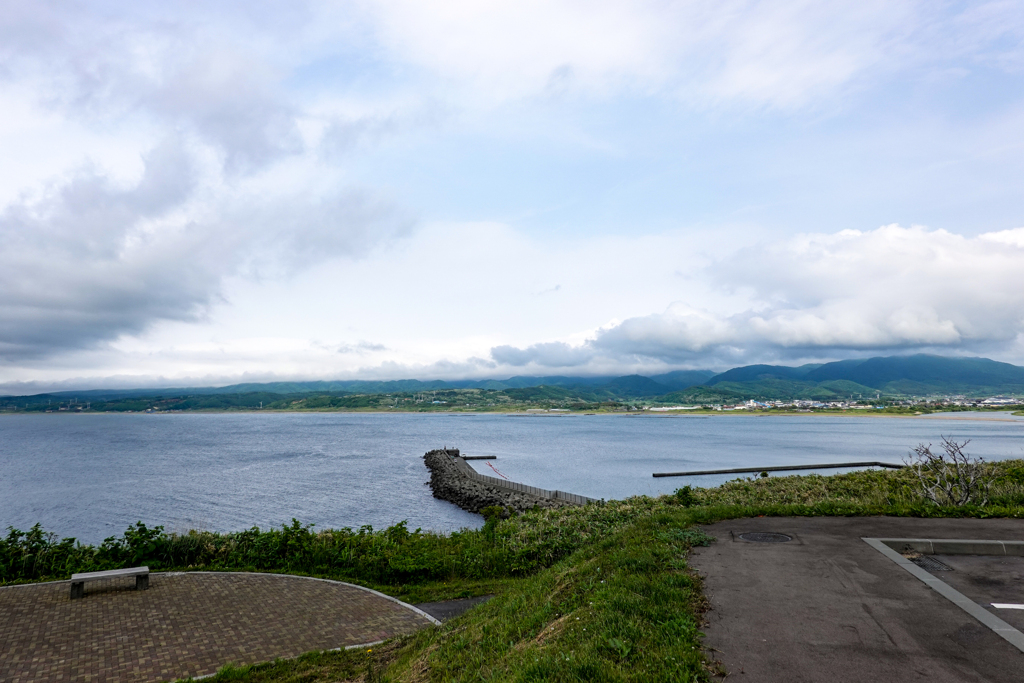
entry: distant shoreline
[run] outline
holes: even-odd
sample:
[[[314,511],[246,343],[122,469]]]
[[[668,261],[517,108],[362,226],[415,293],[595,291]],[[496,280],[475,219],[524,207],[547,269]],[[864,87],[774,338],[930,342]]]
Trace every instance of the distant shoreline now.
[[[561,412],[557,413],[516,411],[398,411],[319,409],[299,410],[255,409],[221,410],[162,411],[54,411],[50,412],[30,411],[1,411],[0,416],[29,415],[127,415],[157,416],[196,414],[210,415],[229,414],[349,414],[372,415],[421,415],[462,416],[487,415],[548,418],[583,417],[604,416],[630,418],[674,419],[722,417],[797,417],[802,416],[825,417],[854,417],[1005,422],[1024,422],[1024,420],[1006,416],[984,417],[959,416],[954,413],[898,414],[869,411],[747,411],[719,411],[709,410],[699,411],[651,413],[647,411],[628,411]],[[988,411],[957,411],[971,415],[983,414]],[[1016,416],[1024,419],[1024,414]]]

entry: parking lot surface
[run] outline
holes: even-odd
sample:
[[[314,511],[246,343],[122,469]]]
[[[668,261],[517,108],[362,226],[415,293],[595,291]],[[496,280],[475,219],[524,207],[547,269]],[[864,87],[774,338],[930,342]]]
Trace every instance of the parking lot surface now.
[[[707,548],[694,549],[690,565],[705,577],[705,590],[711,605],[707,618],[705,645],[733,679],[770,682],[837,682],[924,681],[946,683],[1024,681],[1024,654],[866,543],[862,537],[1024,540],[1024,521],[1003,519],[817,518],[766,517],[724,521],[704,528],[719,540]],[[1024,603],[1019,580],[1022,568],[1018,558],[935,556],[954,569],[933,574],[1017,627],[1024,611],[991,609],[990,602]],[[793,537],[789,542],[749,542],[739,536],[752,532],[775,532]]]
[[[933,558],[950,567],[953,571],[931,571],[932,574],[1019,630],[1024,631],[1024,609],[998,608],[992,604],[1011,604],[1024,606],[1024,557],[1004,557],[957,555],[934,555]]]

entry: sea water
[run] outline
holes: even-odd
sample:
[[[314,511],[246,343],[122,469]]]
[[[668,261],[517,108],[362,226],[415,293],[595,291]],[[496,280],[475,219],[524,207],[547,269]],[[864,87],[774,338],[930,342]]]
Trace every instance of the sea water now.
[[[279,413],[150,414],[9,415],[0,417],[0,526],[26,529],[38,521],[47,530],[93,543],[120,533],[137,520],[178,532],[193,528],[215,531],[277,526],[295,519],[324,528],[372,526],[377,529],[406,519],[409,527],[445,531],[480,526],[480,518],[431,496],[421,455],[432,448],[455,447],[470,455],[496,455],[497,459],[472,462],[479,472],[547,489],[557,489],[603,499],[670,493],[684,484],[713,486],[737,475],[653,479],[655,472],[879,460],[897,463],[918,443],[938,443],[942,435],[970,442],[967,452],[990,459],[1024,458],[1024,419],[1004,414],[962,413],[914,418],[730,415],[663,417],[644,415],[571,415]]]

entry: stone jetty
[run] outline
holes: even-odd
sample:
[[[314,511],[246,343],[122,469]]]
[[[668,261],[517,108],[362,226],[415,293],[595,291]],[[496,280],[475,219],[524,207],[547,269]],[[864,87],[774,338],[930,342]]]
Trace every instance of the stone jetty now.
[[[461,458],[459,449],[433,449],[423,456],[426,465],[431,473],[430,484],[434,497],[451,502],[470,512],[477,513],[490,506],[500,506],[520,512],[534,508],[560,508],[588,501],[585,497],[546,491],[510,482],[500,482],[477,473]],[[576,499],[572,500],[558,497],[558,494]]]

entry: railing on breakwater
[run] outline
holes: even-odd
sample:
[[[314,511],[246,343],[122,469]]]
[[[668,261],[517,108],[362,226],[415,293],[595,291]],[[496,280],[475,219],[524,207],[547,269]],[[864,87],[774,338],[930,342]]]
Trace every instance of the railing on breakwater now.
[[[579,505],[601,502],[597,499],[558,490],[547,490],[523,484],[481,474],[475,471],[462,457],[449,454],[449,457],[453,462],[460,473],[469,478],[484,484],[545,498],[565,501]]]
[[[653,473],[652,477],[670,477],[727,474],[809,470],[877,467],[895,469],[902,469],[906,465],[875,461],[865,462],[817,464],[787,466],[778,466],[751,468],[705,470],[665,473]]]

